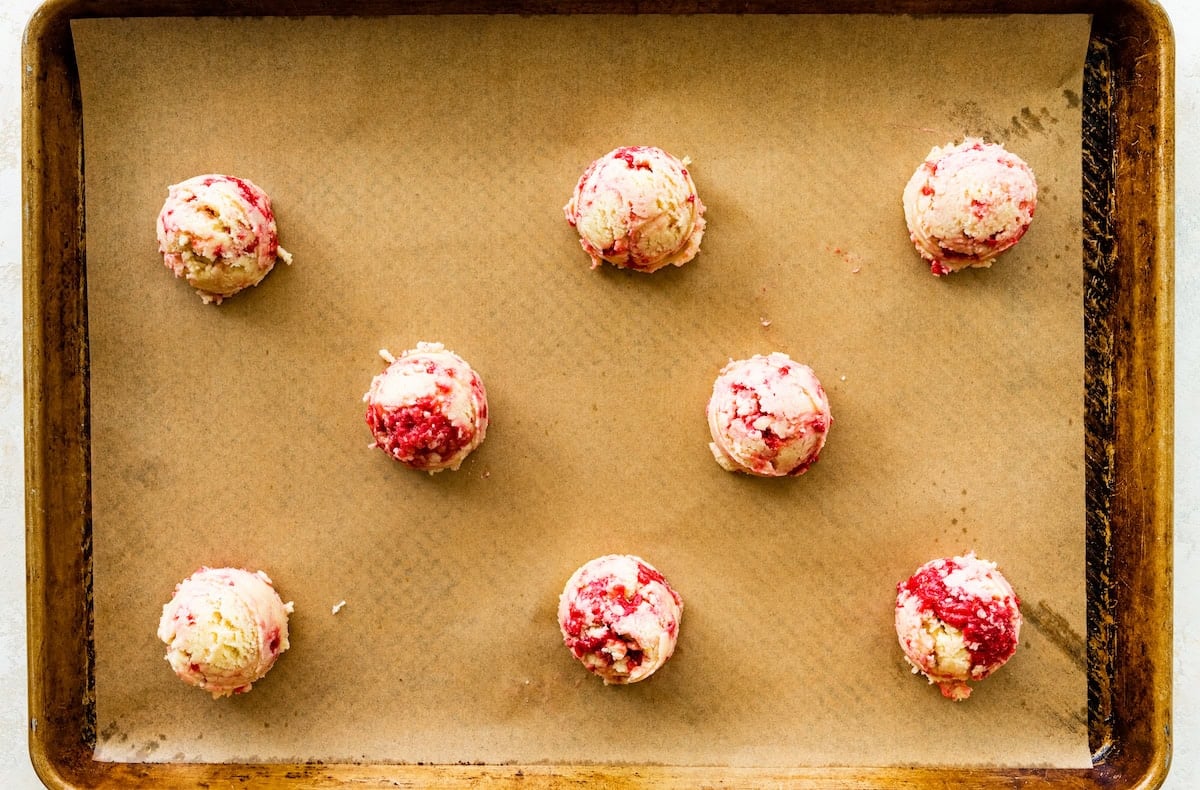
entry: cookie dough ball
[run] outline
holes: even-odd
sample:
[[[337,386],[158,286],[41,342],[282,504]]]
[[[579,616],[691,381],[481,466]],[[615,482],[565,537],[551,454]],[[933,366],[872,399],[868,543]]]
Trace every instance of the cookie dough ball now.
[[[290,264],[292,255],[278,246],[276,225],[269,198],[263,190],[249,180],[223,175],[209,174],[195,177],[169,187],[168,196],[157,219],[157,236],[166,267],[195,287],[203,302],[216,304],[248,287],[256,285],[269,273],[278,259]]]
[[[725,470],[766,477],[802,475],[816,461],[825,443],[832,420],[828,398],[812,368],[793,361],[787,354],[776,352],[729,362],[714,382],[713,391],[707,406],[707,414],[712,440],[709,447],[717,463]]]
[[[1022,620],[1018,599],[1009,583],[992,562],[979,559],[971,552],[963,556],[935,559],[921,566],[911,578],[899,584],[895,610],[895,626],[901,647],[914,672],[924,674],[931,683],[938,683],[943,696],[956,701],[965,700],[972,692],[966,681],[982,680],[1005,664],[1015,654]]]
[[[288,649],[288,615],[294,610],[291,602],[283,603],[266,573],[232,568],[202,568],[176,586],[173,598],[164,606],[157,634],[167,646],[166,659],[180,679],[211,693],[214,698],[246,692],[271,669],[279,655]]]
[[[466,457],[483,442],[489,421],[486,391],[481,379],[465,360],[437,343],[422,342],[396,359],[385,350],[379,353],[390,364],[384,372],[374,377],[363,399],[366,404],[365,420],[375,440],[372,444],[406,466],[432,473],[446,469],[457,470]]]
[[[909,181],[903,193],[903,207],[911,239],[919,252],[930,264],[932,273],[938,276],[970,267],[989,267],[997,256],[1017,243],[1029,228],[1037,205],[1037,184],[1034,174],[1026,162],[1000,145],[968,137],[960,144],[934,148]]]
[[[566,584],[559,601],[558,620],[565,644],[587,669],[602,678],[605,684],[629,684],[644,680],[661,667],[672,655],[676,644],[683,607],[682,599],[670,586],[660,572],[639,557],[631,555],[607,555],[590,561],[575,571]]]
[[[651,272],[668,265],[683,266],[698,253],[705,226],[705,207],[696,193],[696,188],[687,169],[688,159],[679,160],[657,147],[620,147],[591,163],[580,178],[573,196],[564,208],[566,220],[579,231],[582,247],[592,259],[593,269],[606,261],[618,267]]]

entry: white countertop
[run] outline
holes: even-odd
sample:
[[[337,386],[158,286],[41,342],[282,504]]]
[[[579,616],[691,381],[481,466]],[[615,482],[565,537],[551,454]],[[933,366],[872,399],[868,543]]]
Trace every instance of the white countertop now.
[[[1189,148],[1200,132],[1200,5],[1193,0],[1161,0],[1175,27],[1177,71],[1176,120],[1177,193],[1176,303],[1175,608],[1174,762],[1165,787],[1178,790],[1200,787],[1200,670],[1190,662],[1200,656],[1200,577],[1194,576],[1200,554],[1200,389],[1189,384],[1200,380],[1200,273],[1193,263],[1200,253],[1200,158]],[[27,750],[23,480],[23,410],[21,332],[20,91],[20,43],[26,21],[42,0],[5,0],[0,10],[0,165],[0,787],[17,789],[42,787],[30,765]]]

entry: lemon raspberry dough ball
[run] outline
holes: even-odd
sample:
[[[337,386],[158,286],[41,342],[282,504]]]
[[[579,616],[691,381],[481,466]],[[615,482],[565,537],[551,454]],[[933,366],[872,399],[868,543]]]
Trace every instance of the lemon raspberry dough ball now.
[[[606,261],[617,267],[652,272],[668,265],[683,266],[698,253],[705,226],[705,206],[697,195],[695,186],[687,167],[689,159],[680,160],[656,147],[635,146],[618,148],[592,162],[582,175],[571,198],[564,208],[566,219],[579,233],[582,247],[592,259],[593,269]]]
[[[365,420],[374,438],[373,445],[408,467],[432,473],[446,469],[457,470],[468,455],[483,442],[489,422],[486,390],[480,377],[465,360],[439,343],[422,342],[396,359],[386,351],[379,352],[390,365],[384,372],[374,377],[363,399],[366,404]]]
[[[716,378],[706,410],[712,439],[709,447],[717,463],[725,470],[766,477],[799,476],[816,462],[825,443],[832,420],[828,398],[812,368],[793,361],[787,354],[777,352],[729,362]]]
[[[220,304],[222,300],[260,282],[273,268],[277,259],[291,264],[291,254],[278,246],[276,224],[270,199],[264,191],[249,180],[225,175],[209,174],[195,177],[169,187],[168,196],[157,218],[157,236],[166,267],[194,287],[204,303]]]
[[[923,565],[907,580],[899,584],[895,610],[895,625],[900,644],[914,673],[921,672],[932,683],[937,683],[943,696],[958,701],[966,700],[972,692],[966,681],[982,680],[1004,665],[1016,652],[1022,619],[1018,598],[1009,583],[992,562],[979,559],[972,552],[962,556],[935,559]]]
[[[164,606],[157,634],[167,646],[166,659],[181,680],[211,693],[214,698],[246,692],[273,667],[279,655],[288,649],[288,616],[293,610],[293,604],[283,602],[265,573],[232,568],[202,568],[176,586],[173,598]]]
[[[903,193],[903,206],[910,237],[921,256],[930,262],[931,272],[938,276],[970,267],[989,267],[996,257],[1016,244],[1030,227],[1037,204],[1038,189],[1034,173],[1026,162],[1000,145],[968,137],[960,144],[934,148],[914,173]]]
[[[635,683],[647,678],[664,665],[674,652],[683,608],[683,601],[657,569],[635,555],[606,555],[592,560],[580,567],[568,580],[560,597],[558,619],[565,644],[585,668],[602,678],[606,685]]]

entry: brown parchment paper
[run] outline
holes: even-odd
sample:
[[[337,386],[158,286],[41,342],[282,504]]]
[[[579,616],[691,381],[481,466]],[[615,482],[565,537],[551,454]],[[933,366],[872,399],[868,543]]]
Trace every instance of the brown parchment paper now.
[[[544,761],[754,765],[974,764],[1088,766],[1084,656],[1084,512],[1079,99],[1087,17],[944,17],[661,16],[78,20],[73,26],[83,91],[92,419],[97,758],[142,761]],[[900,190],[930,148],[967,134],[998,139],[1032,163],[1042,194],[1032,231],[993,268],[934,279],[907,240]],[[971,549],[1001,564],[1029,614],[1016,658],[957,706],[907,671],[892,628],[894,585],[926,560]],[[710,220],[700,256],[684,268],[648,275],[590,268],[560,210],[588,161],[621,144],[653,144],[687,157]],[[174,585],[201,564],[265,568],[294,607],[291,648],[250,694],[217,702],[173,677],[154,629]],[[775,350],[811,364],[827,385],[835,420],[822,461],[801,479],[761,480],[725,473],[710,458],[704,408],[714,377],[727,359]],[[369,450],[360,397],[381,365],[376,349],[404,350],[421,340],[446,342],[485,377],[494,420],[485,443],[458,472],[426,477]],[[632,688],[606,688],[563,649],[554,616],[561,584],[581,562],[608,552],[639,553],[663,570],[687,604],[677,653],[657,676]],[[208,171],[250,177],[273,195],[283,245],[296,256],[258,287],[213,308],[168,274],[157,253],[153,225],[169,184]]]

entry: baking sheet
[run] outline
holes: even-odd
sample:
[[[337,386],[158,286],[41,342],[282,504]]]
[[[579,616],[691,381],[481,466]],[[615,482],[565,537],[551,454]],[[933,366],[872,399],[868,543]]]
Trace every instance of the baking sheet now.
[[[971,764],[1086,767],[1079,97],[1087,17],[928,18],[801,16],[497,17],[74,21],[84,109],[92,427],[97,759],[158,761],[289,760],[600,762],[754,765]],[[1042,200],[1031,233],[992,269],[933,279],[907,241],[898,194],[930,146],[981,133],[1018,151],[1038,172]],[[908,674],[890,625],[895,583],[927,558],[972,549],[1002,564],[1029,614],[1018,656],[958,706]],[[620,144],[653,144],[689,157],[710,225],[699,257],[685,268],[648,275],[590,269],[560,211],[587,162]],[[291,649],[250,695],[216,702],[172,677],[153,629],[174,584],[203,563],[265,568],[295,607]],[[755,480],[721,472],[708,453],[703,407],[715,373],[728,358],[781,349],[813,366],[829,390],[835,421],[821,462],[798,480]],[[360,402],[384,346],[396,351],[436,339],[468,358],[487,382],[494,421],[487,440],[458,473],[424,477],[368,449]],[[639,553],[661,568],[686,600],[677,655],[650,682],[606,689],[562,648],[553,613],[562,581],[587,558],[614,551]],[[207,306],[160,266],[152,226],[167,185],[205,171],[252,178],[273,195],[283,243],[297,261],[219,307]]]

